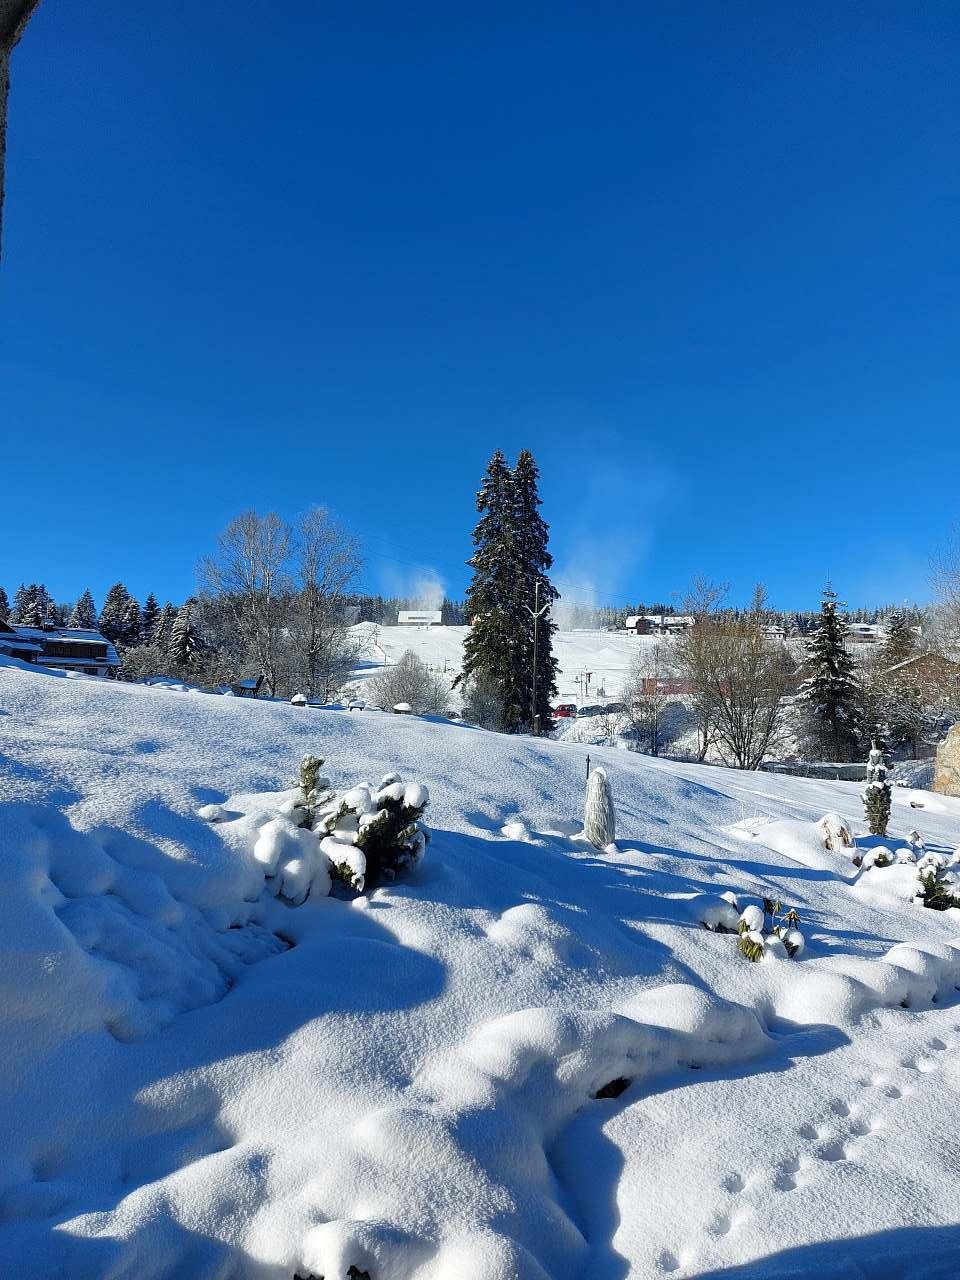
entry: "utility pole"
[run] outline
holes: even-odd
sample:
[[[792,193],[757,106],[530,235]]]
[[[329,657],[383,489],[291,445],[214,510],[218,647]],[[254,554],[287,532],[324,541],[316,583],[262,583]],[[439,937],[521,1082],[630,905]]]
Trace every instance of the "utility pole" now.
[[[539,606],[539,599],[540,581],[538,576],[535,582],[535,597],[533,610],[528,605],[524,606],[533,618],[533,661],[531,703],[531,724],[534,737],[539,735],[539,716],[537,712],[538,652],[538,630],[540,618],[546,613],[550,606],[549,600],[543,606]]]

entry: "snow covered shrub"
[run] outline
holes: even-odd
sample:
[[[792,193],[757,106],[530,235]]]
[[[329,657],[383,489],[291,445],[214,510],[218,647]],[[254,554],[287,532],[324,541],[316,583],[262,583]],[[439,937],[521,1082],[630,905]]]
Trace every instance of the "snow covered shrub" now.
[[[925,907],[940,911],[946,910],[952,907],[960,907],[960,898],[954,894],[955,876],[946,870],[946,860],[939,854],[927,853],[917,864],[918,878],[921,886],[916,897]]]
[[[606,771],[601,767],[595,767],[590,773],[587,784],[584,815],[584,836],[594,847],[603,850],[614,842],[616,819],[612,793]]]
[[[407,650],[395,664],[385,667],[369,680],[368,690],[374,701],[384,707],[396,710],[401,706],[406,707],[406,713],[414,712],[418,714],[445,714],[449,708],[450,688],[443,676],[434,672],[411,650]]]
[[[762,909],[753,905],[746,907],[740,916],[738,945],[741,953],[750,961],[758,961],[766,954],[773,956],[793,958],[801,953],[805,945],[803,934],[795,927],[800,922],[798,913],[793,909],[785,911],[780,901],[764,898]],[[771,920],[769,930],[767,926],[767,917]]]
[[[404,784],[397,773],[384,776],[377,789],[365,784],[331,798],[321,810],[312,828],[320,838],[320,847],[330,864],[333,875],[358,892],[371,885],[395,878],[397,874],[419,863],[429,839],[429,832],[421,818],[430,801],[427,788],[419,783]]]
[[[871,834],[877,836],[885,836],[890,815],[892,790],[889,780],[889,771],[881,751],[874,740],[869,754],[866,777],[866,786],[862,795],[866,818]],[[876,860],[874,865],[880,865]]]
[[[831,812],[824,815],[816,824],[824,839],[825,849],[830,850],[836,850],[855,847],[855,840],[851,829],[847,821],[835,813]]]

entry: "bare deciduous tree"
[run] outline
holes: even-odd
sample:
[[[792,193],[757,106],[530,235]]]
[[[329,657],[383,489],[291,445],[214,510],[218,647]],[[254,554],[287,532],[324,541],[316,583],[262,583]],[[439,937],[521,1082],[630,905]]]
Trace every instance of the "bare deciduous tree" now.
[[[272,695],[277,692],[280,673],[280,658],[287,599],[291,588],[289,565],[292,531],[276,513],[270,512],[262,517],[251,509],[232,520],[219,537],[216,555],[202,559],[198,568],[198,578],[202,589],[215,597],[235,628],[252,660],[263,675],[267,691]]]
[[[357,542],[340,528],[322,508],[315,508],[302,517],[292,532],[292,544],[296,592],[290,603],[287,633],[290,652],[290,682],[309,694],[318,694],[326,700],[336,695],[350,671],[359,652],[359,642],[352,643],[342,597],[357,574],[361,561]]]
[[[358,570],[360,561],[357,544],[320,508],[308,512],[293,528],[272,511],[263,516],[251,510],[231,521],[218,540],[217,552],[199,563],[198,576],[203,590],[202,611],[207,628],[238,668],[263,675],[267,693],[303,691],[328,698],[338,691],[356,655],[349,642],[349,630],[342,597]]]
[[[416,654],[408,649],[396,663],[385,668],[370,680],[368,687],[372,698],[387,709],[402,703],[409,704],[413,711],[422,714],[444,714],[448,710],[450,693],[448,683],[439,675],[431,671]]]
[[[665,711],[675,696],[670,684],[676,680],[677,672],[674,651],[665,642],[659,641],[647,651],[641,650],[635,655],[621,696],[627,708],[626,714],[640,750],[656,756],[664,745]]]
[[[960,658],[960,529],[955,534],[952,542],[946,550],[934,558],[934,584],[938,600],[933,611],[932,624],[924,638],[934,649],[954,659]]]
[[[795,690],[794,666],[782,641],[772,639],[764,632],[765,594],[762,587],[757,587],[749,612],[739,615],[717,609],[724,591],[699,583],[700,609],[691,611],[697,620],[677,641],[677,660],[684,677],[691,683],[718,753],[725,762],[746,769],[757,769],[765,757],[781,743],[784,732],[784,697]]]

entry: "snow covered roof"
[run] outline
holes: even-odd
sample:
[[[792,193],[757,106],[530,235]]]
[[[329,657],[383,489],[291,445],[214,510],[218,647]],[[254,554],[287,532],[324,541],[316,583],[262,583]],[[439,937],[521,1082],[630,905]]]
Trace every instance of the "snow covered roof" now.
[[[0,631],[0,649],[9,652],[15,649],[19,652],[33,652],[40,653],[42,649],[41,643],[20,634],[12,629]]]
[[[920,663],[930,661],[960,670],[960,664],[940,654],[926,652],[913,655],[893,665],[885,670],[884,674],[891,674]]]
[[[29,627],[15,623],[13,628],[18,634],[41,640],[54,639],[59,642],[94,643],[109,643],[103,635],[95,629],[77,628],[49,628]]]
[[[43,656],[49,656],[52,661],[69,661],[78,665],[96,666],[100,665],[119,666],[120,661],[114,645],[94,628],[40,628],[12,624],[11,631],[17,638],[17,648],[28,649]],[[78,651],[77,656],[47,655],[47,646],[54,645],[79,646],[93,644],[106,647],[104,655],[93,658]],[[0,635],[0,641],[6,640],[9,649],[11,636],[4,630]]]

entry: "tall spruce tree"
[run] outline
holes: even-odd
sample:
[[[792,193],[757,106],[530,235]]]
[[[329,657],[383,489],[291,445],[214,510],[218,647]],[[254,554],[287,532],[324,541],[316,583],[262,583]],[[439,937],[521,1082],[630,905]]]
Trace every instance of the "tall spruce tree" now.
[[[47,620],[49,607],[52,602],[46,589],[42,584],[33,583],[28,586],[21,585],[16,594],[14,607],[15,621],[22,626],[41,628]]]
[[[490,460],[476,501],[480,517],[473,535],[475,551],[469,563],[475,572],[465,601],[465,612],[472,625],[465,644],[463,679],[473,685],[485,688],[488,699],[495,688],[503,711],[498,720],[507,731],[515,732],[533,728],[535,714],[542,729],[551,724],[550,699],[555,692],[556,665],[551,644],[554,625],[547,615],[539,618],[537,643],[536,707],[533,703],[534,674],[533,665],[534,620],[531,614],[539,590],[539,605],[549,604],[558,595],[546,575],[553,562],[547,550],[548,527],[539,514],[538,473],[532,454],[523,450],[512,472],[498,449]]]
[[[127,601],[124,607],[122,617],[122,635],[119,642],[126,648],[138,646],[142,641],[142,634],[141,613],[139,603],[132,595]]]
[[[100,629],[105,638],[115,644],[124,643],[125,627],[124,616],[128,602],[131,598],[128,590],[122,582],[118,582],[109,589],[100,616],[99,623]]]
[[[160,614],[160,607],[155,596],[151,591],[146,598],[141,615],[141,622],[142,642],[146,644],[153,643],[155,630]]]
[[[204,647],[202,639],[193,617],[192,601],[188,600],[177,613],[171,632],[167,651],[167,655],[176,668],[183,671],[196,667],[199,663]]]
[[[149,641],[165,654],[168,652],[172,632],[177,616],[178,611],[168,600],[161,609]]]
[[[0,621],[6,622],[10,619],[11,608],[8,596],[4,588],[0,585]]]
[[[465,610],[471,626],[464,645],[463,680],[480,681],[489,689],[498,691],[502,706],[500,721],[506,728],[517,728],[522,714],[514,676],[517,621],[513,616],[515,599],[512,515],[511,474],[502,451],[497,450],[490,460],[476,498],[476,507],[480,517],[473,533],[474,553],[468,563],[473,568],[473,577],[466,596]]]
[[[15,592],[13,604],[9,618],[11,623],[22,625],[22,618],[29,605],[30,597],[30,589],[22,582]]]
[[[548,610],[536,621],[530,611],[537,607],[550,606],[559,595],[546,574],[554,562],[547,548],[549,529],[539,512],[541,502],[538,491],[539,470],[531,452],[525,449],[519,454],[511,479],[511,498],[514,554],[516,558],[515,585],[515,615],[522,624],[517,644],[518,678],[521,712],[521,728],[547,730],[552,726],[551,699],[556,696],[556,678],[559,666],[552,652],[552,637],[557,627]]]
[[[886,637],[881,652],[881,657],[887,668],[894,666],[914,655],[917,649],[917,638],[904,615],[898,611],[894,611],[888,617],[886,627]]]
[[[839,612],[840,605],[829,583],[823,594],[818,622],[807,643],[807,662],[809,673],[800,688],[800,702],[807,714],[806,734],[809,749],[832,760],[843,761],[853,759],[858,749],[861,735],[860,692],[853,661],[845,647],[846,622]]]
[[[71,628],[88,629],[95,629],[98,622],[96,604],[88,587],[76,602],[70,615],[68,624]]]

